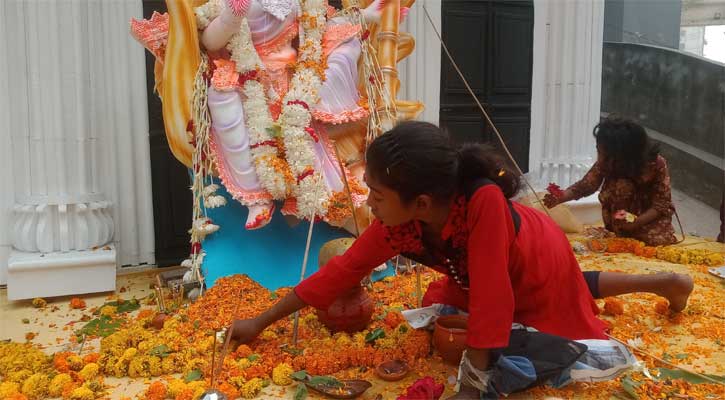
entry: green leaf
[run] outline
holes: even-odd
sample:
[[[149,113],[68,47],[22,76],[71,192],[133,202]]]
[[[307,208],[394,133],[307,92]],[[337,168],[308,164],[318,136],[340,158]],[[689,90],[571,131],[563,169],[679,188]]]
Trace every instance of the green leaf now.
[[[366,335],[365,340],[366,343],[374,343],[377,339],[384,338],[385,336],[385,331],[381,328],[376,328],[376,329]]]
[[[271,382],[269,379],[264,379],[262,382],[262,387],[265,388],[269,386],[270,386]]]
[[[675,358],[680,360],[685,359],[689,357],[689,354],[685,353],[675,354]]]
[[[116,307],[117,313],[121,314],[137,310],[140,308],[140,304],[137,299],[134,298],[130,300],[121,300],[109,302],[105,303],[94,312],[95,316],[99,314],[101,309],[105,306],[109,306]]]
[[[114,320],[107,316],[102,316],[92,320],[82,327],[79,332],[83,335],[106,337],[117,331],[121,327],[122,321],[120,320]]]
[[[273,292],[273,293],[270,294],[270,300],[275,300],[279,297],[278,294]]]
[[[307,379],[308,375],[306,371],[305,370],[301,370],[296,372],[295,372],[290,375],[294,380],[303,381]]]
[[[659,368],[659,379],[682,379],[694,384],[709,383],[713,383],[713,382],[691,373],[681,370],[676,370],[661,368]],[[703,375],[720,382],[725,383],[725,376],[711,375],[703,374]]]
[[[261,356],[257,354],[252,354],[246,358],[251,362],[253,362],[259,359]]]
[[[663,360],[668,361],[672,358],[672,356],[666,352],[664,354],[663,352],[662,358]]]
[[[184,377],[184,381],[187,383],[194,381],[200,380],[202,376],[202,374],[200,370],[195,369],[191,371]]]
[[[200,326],[200,322],[199,320],[195,320],[193,323],[194,329],[197,329],[198,330]]]
[[[294,396],[294,400],[305,400],[308,396],[308,391],[306,385],[303,383],[298,383],[297,388]]]
[[[337,379],[333,377],[327,376],[312,376],[309,381],[309,385],[316,386],[324,386],[336,388],[343,387],[343,383]]]
[[[149,352],[149,354],[153,356],[157,356],[163,358],[168,357],[171,350],[167,345],[163,344],[162,345],[152,348]]]
[[[406,333],[408,331],[408,327],[406,325],[402,324],[399,327],[399,332],[402,333]]]
[[[637,382],[632,379],[630,375],[627,375],[621,380],[621,384],[623,389],[631,398],[636,399],[640,399],[636,392],[637,387],[639,387],[642,383]]]

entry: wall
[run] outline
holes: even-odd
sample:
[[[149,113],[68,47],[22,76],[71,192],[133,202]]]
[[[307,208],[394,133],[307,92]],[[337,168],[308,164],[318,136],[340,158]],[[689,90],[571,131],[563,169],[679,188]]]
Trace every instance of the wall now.
[[[679,45],[682,4],[681,0],[605,0],[605,41],[651,44],[677,49]]]
[[[0,89],[0,137],[3,144],[0,154],[3,164],[0,180],[3,189],[0,193],[0,283],[4,283],[4,273],[13,236],[12,207],[35,193],[57,194],[54,202],[91,193],[110,202],[115,231],[113,242],[117,247],[119,265],[154,262],[149,151],[145,85],[144,50],[129,34],[129,19],[142,16],[141,0],[66,0],[62,2],[29,2],[25,0],[3,0],[0,4]],[[54,239],[63,235],[53,233]],[[38,147],[44,151],[30,151]]]
[[[614,113],[636,119],[652,131],[651,135],[661,143],[663,155],[668,158],[673,186],[713,207],[719,207],[723,190],[725,163],[725,65],[674,50],[651,46],[626,43],[604,43],[602,78],[602,113]]]

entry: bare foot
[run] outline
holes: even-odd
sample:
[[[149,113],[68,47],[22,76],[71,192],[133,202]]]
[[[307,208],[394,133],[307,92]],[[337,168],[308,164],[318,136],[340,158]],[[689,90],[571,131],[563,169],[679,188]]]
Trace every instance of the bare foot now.
[[[663,273],[659,274],[662,280],[661,290],[656,293],[669,301],[669,308],[674,312],[680,312],[686,308],[688,299],[694,287],[693,279],[689,276],[685,274],[669,273]]]

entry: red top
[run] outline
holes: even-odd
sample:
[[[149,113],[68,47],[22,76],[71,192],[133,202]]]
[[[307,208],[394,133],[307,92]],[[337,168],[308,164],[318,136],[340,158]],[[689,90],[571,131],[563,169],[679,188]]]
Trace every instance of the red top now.
[[[605,324],[596,317],[598,309],[590,293],[566,236],[556,224],[543,213],[517,203],[513,203],[521,218],[520,232],[516,234],[506,199],[497,185],[487,185],[478,189],[467,204],[464,196],[458,196],[450,212],[441,237],[449,244],[445,254],[430,254],[422,243],[420,226],[417,221],[394,227],[385,227],[376,219],[343,255],[333,258],[320,270],[295,287],[296,294],[309,305],[325,309],[346,290],[355,286],[375,267],[400,253],[404,253],[412,258],[426,260],[425,264],[447,275],[449,279],[432,283],[426,296],[427,303],[435,302],[453,304],[470,312],[467,345],[473,348],[499,348],[507,346],[512,322],[517,322],[544,332],[574,339],[607,339],[604,334]]]

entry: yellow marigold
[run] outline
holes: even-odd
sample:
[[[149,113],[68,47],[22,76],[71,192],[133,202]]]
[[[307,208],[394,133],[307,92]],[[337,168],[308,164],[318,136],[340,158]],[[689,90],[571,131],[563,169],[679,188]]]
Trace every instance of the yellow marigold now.
[[[72,377],[67,374],[63,373],[55,376],[51,381],[49,387],[49,393],[50,397],[60,397],[65,386],[73,381]]]
[[[334,339],[335,337],[336,343],[337,345],[342,346],[347,346],[352,344],[352,342],[351,338],[348,334],[344,333],[338,333],[333,336]]]
[[[79,376],[85,381],[91,380],[97,376],[99,372],[99,365],[95,363],[90,363],[85,366],[82,369],[79,373]]]
[[[187,384],[187,389],[190,389],[193,393],[193,399],[197,399],[206,391],[207,387],[207,386],[206,382],[202,381],[194,381]]]
[[[250,362],[248,358],[242,358],[237,361],[237,365],[239,369],[243,370],[248,368],[252,365],[251,360]]]
[[[263,388],[263,383],[262,379],[258,378],[253,378],[242,385],[240,392],[242,398],[246,398],[248,399],[255,398]]]
[[[175,318],[168,318],[164,323],[163,331],[170,331],[176,334],[175,330],[179,328],[180,324],[180,323],[179,319],[174,317]]]
[[[83,386],[73,390],[70,395],[70,400],[95,400],[95,394],[90,388]]]
[[[264,340],[268,340],[270,341],[278,338],[278,336],[275,332],[270,329],[265,329],[261,334],[259,337]]]
[[[159,357],[151,356],[137,356],[132,359],[128,368],[128,375],[133,378],[140,377],[160,376],[162,373],[161,361]]]
[[[44,398],[48,392],[48,388],[50,381],[49,377],[45,374],[41,373],[36,373],[26,379],[22,386],[22,393],[31,398]]]
[[[194,400],[194,392],[191,390],[187,388],[178,394],[174,397],[174,400]]]
[[[72,355],[67,358],[67,362],[71,370],[75,371],[79,371],[83,368],[84,362],[83,364],[83,360],[80,356],[76,355]]]
[[[33,307],[38,308],[44,308],[47,304],[46,300],[45,300],[41,298],[36,298],[32,300],[32,303]]]
[[[100,377],[99,379],[94,379],[87,381],[83,384],[83,387],[85,387],[98,394],[98,393],[103,391],[104,390],[104,386],[103,382]]]
[[[193,358],[187,362],[185,367],[183,371],[183,373],[187,373],[191,371],[196,369],[203,370],[207,363],[206,359],[200,358]]]
[[[20,387],[19,383],[7,381],[0,383],[0,398],[3,399],[7,398],[15,394],[20,393]]]
[[[161,368],[163,373],[168,375],[176,373],[181,371],[185,363],[181,356],[177,354],[171,354],[161,360]]]
[[[365,346],[365,334],[361,333],[355,333],[353,337],[353,341],[358,347],[363,346]]]
[[[274,384],[281,386],[286,386],[292,383],[291,375],[294,371],[291,366],[285,363],[281,363],[274,368],[272,374],[272,380]]]
[[[51,359],[36,347],[31,344],[21,343],[14,343],[4,343],[0,344],[0,375],[6,377],[15,372],[27,370],[31,373],[28,376],[35,372],[40,372],[44,370],[49,366]],[[23,383],[20,379],[17,383]],[[28,377],[26,375],[23,380]]]
[[[176,397],[178,395],[187,388],[186,384],[183,380],[179,379],[172,379],[172,380],[168,382],[168,396],[172,397]]]
[[[144,354],[148,352],[152,349],[158,346],[157,342],[153,340],[146,340],[139,343],[138,342],[137,351],[140,353]]]
[[[397,342],[394,338],[390,337],[384,337],[386,338],[381,338],[376,340],[374,346],[377,349],[389,349],[396,348],[397,346]]]
[[[11,382],[15,382],[21,384],[32,375],[33,375],[33,372],[29,370],[25,369],[22,370],[13,372],[8,375],[5,379],[6,380]]]
[[[122,359],[129,360],[130,360],[135,357],[138,352],[138,350],[137,349],[132,347],[125,350],[122,356]]]
[[[110,317],[116,315],[117,311],[117,307],[108,305],[101,307],[100,311],[100,315]]]
[[[229,377],[229,382],[233,384],[239,389],[243,386],[246,381],[246,379],[242,376],[235,376],[230,378]]]
[[[112,375],[119,378],[123,377],[127,375],[129,364],[129,360],[119,359],[114,365],[112,369]]]

